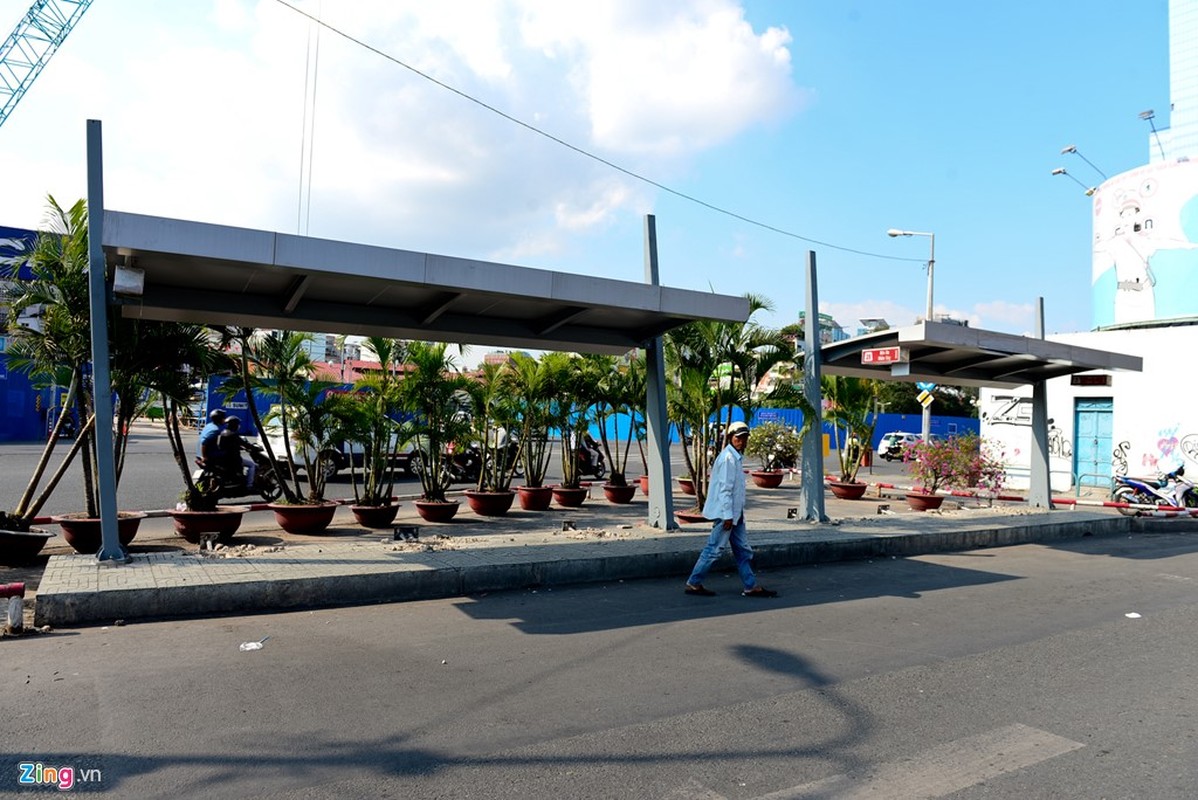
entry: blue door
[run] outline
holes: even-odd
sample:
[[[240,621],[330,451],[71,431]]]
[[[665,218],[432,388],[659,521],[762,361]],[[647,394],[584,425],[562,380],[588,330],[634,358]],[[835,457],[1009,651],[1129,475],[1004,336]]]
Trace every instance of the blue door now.
[[[1112,473],[1112,442],[1113,398],[1076,398],[1075,403],[1074,424],[1075,440],[1073,469],[1079,486],[1110,487]]]

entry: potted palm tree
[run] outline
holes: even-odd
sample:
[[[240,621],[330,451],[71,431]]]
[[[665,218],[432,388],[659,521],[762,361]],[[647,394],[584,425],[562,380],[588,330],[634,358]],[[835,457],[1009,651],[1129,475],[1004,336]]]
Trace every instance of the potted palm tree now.
[[[602,490],[610,503],[625,504],[631,502],[637,485],[628,483],[626,476],[627,461],[631,450],[634,414],[644,403],[643,362],[640,368],[641,380],[637,380],[636,365],[640,360],[633,358],[623,363],[611,356],[590,355],[586,357],[596,385],[595,403],[592,408],[601,446],[611,470]],[[627,418],[628,423],[621,448],[620,418]]]
[[[327,464],[332,458],[334,445],[340,439],[334,407],[323,403],[326,386],[310,381],[315,367],[305,348],[308,334],[289,331],[271,331],[261,335],[243,337],[243,387],[246,391],[247,404],[277,473],[281,472],[278,459],[282,457],[286,473],[279,475],[283,498],[269,505],[277,522],[286,532],[310,535],[323,533],[331,523],[338,504],[325,501],[324,495],[328,473]],[[257,407],[255,389],[273,392],[279,400],[264,416]],[[264,431],[276,423],[281,431],[282,453],[277,453]],[[237,391],[236,382],[225,385],[228,391]],[[303,468],[305,481],[301,482],[298,471]]]
[[[587,487],[582,487],[577,448],[588,428],[587,409],[592,405],[595,392],[594,384],[581,359],[570,354],[556,352],[544,354],[543,358],[551,378],[553,397],[550,407],[551,424],[560,432],[562,482],[553,488],[554,501],[565,507],[579,507],[588,495]]]
[[[379,368],[364,375],[354,383],[354,393],[330,396],[325,399],[344,436],[349,452],[350,477],[355,500],[350,509],[359,525],[370,528],[385,528],[392,524],[399,510],[399,503],[393,499],[398,451],[409,442],[409,429],[397,420],[400,408],[398,393],[401,369],[406,357],[406,345],[398,340],[381,337],[368,337],[364,342],[379,362]],[[359,482],[355,461],[354,449],[360,449],[362,474]]]
[[[823,393],[828,403],[826,418],[833,423],[834,443],[837,451],[840,470],[838,480],[828,482],[828,487],[836,497],[844,499],[859,499],[864,495],[868,485],[857,480],[857,474],[862,462],[862,442],[871,442],[876,423],[871,414],[876,398],[876,382],[868,379],[836,375],[823,377]]]
[[[101,546],[93,401],[90,382],[83,378],[91,359],[87,208],[83,199],[64,210],[52,197],[48,197],[48,230],[42,232],[17,255],[4,261],[5,292],[12,332],[8,353],[10,365],[38,380],[69,386],[59,416],[32,478],[15,509],[0,520],[0,525],[20,533],[28,533],[34,518],[76,456],[81,457],[85,511],[53,517],[69,544],[80,553],[96,553]],[[119,363],[135,355],[132,343],[140,322],[116,317],[109,319],[112,362]],[[41,493],[37,489],[49,466],[58,437],[68,417],[81,423],[73,444]],[[144,390],[145,370],[126,370],[113,372],[113,389],[120,394]],[[144,514],[137,512],[118,513],[119,538],[126,545],[133,540]],[[127,431],[118,426],[114,438],[115,452],[124,454]],[[36,308],[41,313],[35,324],[27,326],[20,321]],[[119,456],[114,462],[118,484],[123,461]]]
[[[504,364],[486,363],[481,366],[481,377],[471,385],[469,393],[472,406],[473,435],[481,444],[481,465],[476,489],[466,491],[465,496],[472,511],[482,516],[502,516],[509,510],[515,497],[511,484],[519,453],[514,454],[508,445],[510,433],[516,422],[515,402],[507,393],[502,378]]]
[[[456,364],[444,343],[413,342],[409,345],[408,368],[398,384],[398,395],[404,408],[414,414],[411,426],[419,460],[422,497],[415,503],[418,513],[428,522],[448,522],[456,514],[459,504],[455,501],[449,501],[446,494],[452,480],[447,461],[447,445],[456,442],[463,442],[470,436],[470,421],[462,400],[468,396],[469,381],[456,371]]]
[[[554,391],[551,371],[552,365],[523,353],[513,353],[501,377],[508,393],[514,401],[521,448],[520,457],[523,467],[525,483],[517,489],[522,510],[548,510],[552,498],[552,488],[544,484],[552,453],[552,446],[549,440],[550,409],[554,396]]]

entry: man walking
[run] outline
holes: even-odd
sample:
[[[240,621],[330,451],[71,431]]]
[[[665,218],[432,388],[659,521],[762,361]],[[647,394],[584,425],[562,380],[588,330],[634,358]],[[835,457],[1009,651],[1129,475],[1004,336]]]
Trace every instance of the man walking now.
[[[744,517],[745,493],[745,478],[743,468],[743,455],[750,433],[748,426],[740,421],[731,423],[727,430],[727,445],[716,458],[712,466],[707,498],[702,513],[708,520],[714,520],[712,532],[686,584],[685,594],[700,596],[715,596],[715,592],[704,587],[703,580],[723,549],[730,544],[744,589],[741,593],[747,597],[768,598],[777,597],[779,593],[759,586],[751,566],[752,550],[748,542]]]

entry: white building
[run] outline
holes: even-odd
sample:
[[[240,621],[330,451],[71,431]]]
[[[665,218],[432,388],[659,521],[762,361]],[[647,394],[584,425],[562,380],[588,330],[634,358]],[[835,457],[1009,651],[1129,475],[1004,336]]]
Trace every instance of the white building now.
[[[1092,331],[1048,336],[1050,340],[1142,357],[1142,373],[1089,373],[1047,382],[1051,487],[1061,493],[1079,485],[1109,487],[1112,474],[1155,474],[1188,463],[1198,475],[1198,405],[1190,396],[1195,382],[1186,376],[1185,354],[1198,351],[1198,0],[1170,0],[1170,35],[1171,125],[1150,138],[1150,164],[1113,176],[1093,193]],[[1028,486],[1030,439],[1031,386],[1013,390],[982,389],[979,398],[982,436],[1002,445],[1013,487]]]

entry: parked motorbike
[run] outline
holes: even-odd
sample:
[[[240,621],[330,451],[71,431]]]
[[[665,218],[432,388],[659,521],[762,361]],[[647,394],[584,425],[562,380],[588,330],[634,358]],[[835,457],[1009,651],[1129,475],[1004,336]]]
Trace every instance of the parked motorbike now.
[[[244,471],[240,464],[234,469],[224,464],[208,462],[200,458],[196,458],[197,469],[193,473],[192,478],[198,491],[207,496],[214,496],[218,499],[236,498],[256,494],[260,495],[265,502],[272,502],[280,496],[282,491],[275,472],[262,447],[254,443],[242,440],[242,447],[250,456],[257,468],[253,487],[247,487]]]
[[[452,483],[478,483],[483,462],[482,450],[477,442],[472,442],[465,446],[451,444],[446,452],[445,467],[449,474]]]
[[[1114,501],[1140,505],[1167,506],[1177,508],[1198,508],[1198,486],[1184,477],[1184,464],[1173,471],[1162,475],[1155,479],[1123,476],[1116,476],[1112,497]],[[1140,513],[1134,509],[1119,507],[1119,512],[1130,517]]]

